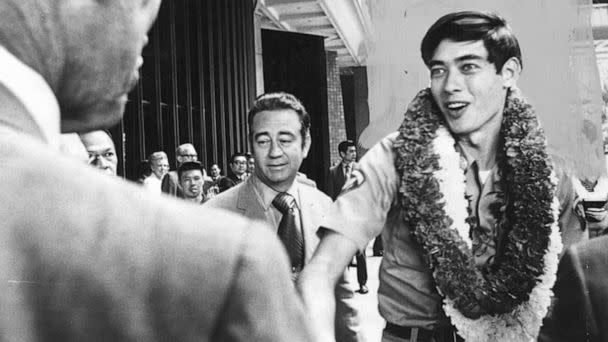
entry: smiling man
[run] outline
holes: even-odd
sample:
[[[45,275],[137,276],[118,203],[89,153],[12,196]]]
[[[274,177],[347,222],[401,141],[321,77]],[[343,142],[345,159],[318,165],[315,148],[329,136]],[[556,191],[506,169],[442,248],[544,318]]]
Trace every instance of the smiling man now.
[[[445,15],[432,25],[422,40],[421,49],[422,59],[430,71],[430,88],[420,91],[408,107],[399,131],[384,138],[360,160],[322,225],[324,234],[316,254],[301,274],[299,286],[321,340],[331,339],[332,288],[355,251],[363,249],[371,239],[381,233],[384,243],[384,257],[380,268],[378,297],[380,313],[387,321],[382,341],[456,341],[469,340],[492,341],[534,341],[548,306],[531,309],[527,301],[549,303],[551,284],[561,244],[569,245],[585,237],[584,225],[572,210],[574,194],[569,177],[553,164],[559,160],[548,156],[547,143],[533,109],[522,96],[516,85],[522,66],[519,43],[504,19],[496,14],[466,11]]]
[[[206,206],[226,209],[249,218],[266,222],[281,239],[291,262],[293,279],[296,280],[302,268],[312,256],[318,243],[316,232],[319,225],[325,218],[331,199],[313,186],[306,178],[297,175],[302,162],[307,156],[311,144],[310,127],[310,116],[300,101],[293,95],[280,92],[260,95],[253,104],[248,114],[249,136],[255,162],[254,172],[246,181],[224,192],[207,202]],[[339,341],[362,341],[357,312],[352,305],[353,291],[343,278],[333,294],[338,301],[335,317],[328,318],[335,326],[336,331],[335,338]],[[346,269],[344,265],[342,272]]]

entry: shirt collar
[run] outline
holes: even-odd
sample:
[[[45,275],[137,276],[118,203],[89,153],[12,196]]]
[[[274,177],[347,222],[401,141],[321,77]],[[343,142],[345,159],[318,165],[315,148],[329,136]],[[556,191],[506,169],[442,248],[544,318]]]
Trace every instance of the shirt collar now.
[[[25,64],[7,50],[7,49],[0,45],[0,82],[8,88],[21,102],[28,111],[40,130],[43,139],[49,144],[58,148],[60,144],[60,110],[59,105],[52,90],[40,74]]]
[[[279,192],[271,188],[265,184],[253,173],[250,179],[252,183],[254,188],[262,202],[263,207],[266,212],[271,206],[274,199]],[[297,180],[294,180],[293,184],[287,191],[287,193],[293,196],[296,202],[296,204],[300,209],[300,203],[298,193],[299,193],[297,184]]]

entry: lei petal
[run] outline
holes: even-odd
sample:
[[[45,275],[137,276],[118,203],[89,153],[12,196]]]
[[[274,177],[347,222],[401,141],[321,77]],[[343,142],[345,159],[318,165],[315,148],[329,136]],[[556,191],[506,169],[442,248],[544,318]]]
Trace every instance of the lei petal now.
[[[500,229],[506,233],[504,247],[496,252],[493,265],[476,266],[471,249],[470,228],[467,216],[467,202],[464,196],[465,179],[459,164],[459,155],[454,148],[454,142],[433,99],[429,89],[424,89],[417,95],[408,108],[395,147],[397,155],[396,167],[400,175],[399,199],[404,212],[404,219],[421,246],[428,265],[432,270],[438,291],[446,298],[444,308],[461,335],[468,341],[490,341],[497,340],[528,341],[535,338],[550,301],[557,265],[557,257],[562,247],[557,222],[558,204],[555,196],[556,180],[552,172],[552,165],[546,150],[546,139],[531,106],[515,91],[508,94],[501,131],[504,140],[498,162],[506,204],[502,217],[497,220]]]

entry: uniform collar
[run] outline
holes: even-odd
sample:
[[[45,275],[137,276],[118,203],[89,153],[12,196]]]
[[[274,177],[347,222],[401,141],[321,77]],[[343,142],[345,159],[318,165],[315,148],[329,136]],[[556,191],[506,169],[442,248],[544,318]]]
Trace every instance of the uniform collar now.
[[[0,81],[23,105],[27,110],[38,127],[44,141],[50,145],[58,148],[60,144],[60,107],[51,88],[41,75],[18,59],[5,48],[0,45]]]

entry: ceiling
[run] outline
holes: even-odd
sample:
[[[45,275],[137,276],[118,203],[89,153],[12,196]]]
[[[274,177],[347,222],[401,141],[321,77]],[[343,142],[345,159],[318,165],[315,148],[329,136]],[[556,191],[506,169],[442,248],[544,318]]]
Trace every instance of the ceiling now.
[[[325,37],[325,49],[337,52],[338,67],[359,66],[365,65],[369,43],[371,39],[371,28],[367,0],[258,0],[256,12],[261,18],[261,26],[265,29],[281,30],[316,35]]]

